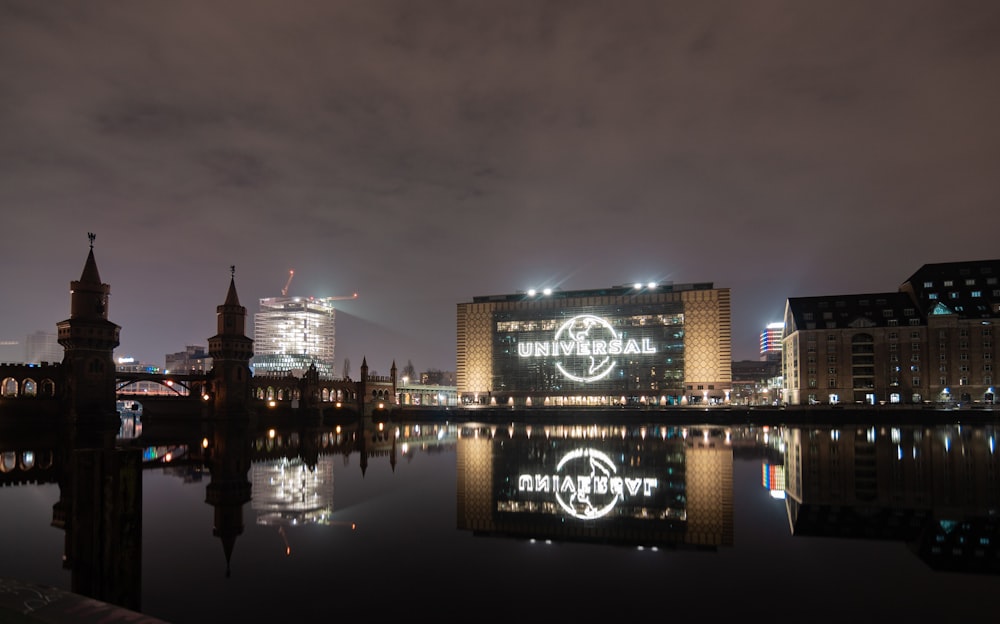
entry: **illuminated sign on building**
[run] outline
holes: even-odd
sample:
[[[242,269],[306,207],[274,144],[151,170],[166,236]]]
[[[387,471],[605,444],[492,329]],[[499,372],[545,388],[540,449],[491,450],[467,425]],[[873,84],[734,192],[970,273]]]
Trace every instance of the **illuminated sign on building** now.
[[[538,357],[558,357],[555,366],[563,376],[576,382],[589,383],[607,377],[618,363],[611,357],[617,355],[642,354],[656,354],[656,349],[649,338],[635,339],[622,339],[611,324],[606,319],[588,314],[573,317],[561,325],[556,332],[552,341],[531,341],[518,343],[518,355],[523,358]]]
[[[520,493],[539,493],[552,494],[561,508],[573,517],[586,520],[604,517],[620,502],[626,499],[638,499],[652,497],[658,485],[658,479],[647,477],[619,477],[617,466],[606,453],[590,448],[571,450],[560,459],[553,474],[521,474],[518,479],[518,489]]]

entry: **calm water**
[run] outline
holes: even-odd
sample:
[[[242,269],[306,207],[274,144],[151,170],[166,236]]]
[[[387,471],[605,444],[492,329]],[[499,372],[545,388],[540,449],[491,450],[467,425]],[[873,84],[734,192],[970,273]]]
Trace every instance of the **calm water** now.
[[[53,430],[4,432],[0,576],[76,590],[175,623],[331,621],[354,616],[432,621],[652,618],[726,616],[836,621],[898,618],[902,621],[996,621],[1000,588],[998,536],[1000,489],[995,426],[908,426],[900,424],[796,427],[640,422],[622,426],[587,423],[582,415],[579,424],[465,423],[328,423],[299,428],[222,424],[157,429],[149,422],[132,441]]]

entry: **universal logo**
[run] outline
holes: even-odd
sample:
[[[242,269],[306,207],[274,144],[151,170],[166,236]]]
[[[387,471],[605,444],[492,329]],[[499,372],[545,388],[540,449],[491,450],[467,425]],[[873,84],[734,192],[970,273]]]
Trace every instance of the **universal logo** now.
[[[571,318],[558,328],[552,341],[518,342],[518,355],[523,358],[556,357],[555,367],[567,378],[577,382],[588,383],[600,380],[608,376],[617,364],[613,356],[635,354],[654,354],[656,350],[649,338],[637,339],[623,339],[606,319],[594,315],[584,314]]]

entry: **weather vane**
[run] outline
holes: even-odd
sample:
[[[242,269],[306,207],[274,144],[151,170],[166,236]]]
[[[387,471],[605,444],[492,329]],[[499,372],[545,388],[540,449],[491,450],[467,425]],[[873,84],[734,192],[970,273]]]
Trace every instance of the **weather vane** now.
[[[88,233],[88,237],[90,244],[90,248],[92,251],[93,247],[94,241],[96,237],[95,233],[89,232]]]

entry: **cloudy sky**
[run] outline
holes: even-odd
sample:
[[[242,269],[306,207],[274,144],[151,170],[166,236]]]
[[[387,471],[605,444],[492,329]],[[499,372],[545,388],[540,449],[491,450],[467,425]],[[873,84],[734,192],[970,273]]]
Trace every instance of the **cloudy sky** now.
[[[5,290],[0,301],[0,340],[19,341],[36,330],[52,331],[69,313],[69,282],[80,277],[91,231],[102,279],[111,285],[110,319],[122,327],[119,353],[162,366],[164,354],[207,343],[234,264],[237,292],[251,315],[262,297],[278,296],[292,269],[291,296],[360,296],[339,303],[336,358],[386,374],[390,365],[455,370],[455,305],[478,295],[509,293],[533,287],[596,288],[642,281],[707,282],[732,289],[734,359],[755,358],[759,330],[782,315],[787,297],[894,290],[923,264],[1000,257],[1000,2],[984,1],[775,0],[691,1],[181,0],[116,1],[0,0],[0,259]]]

